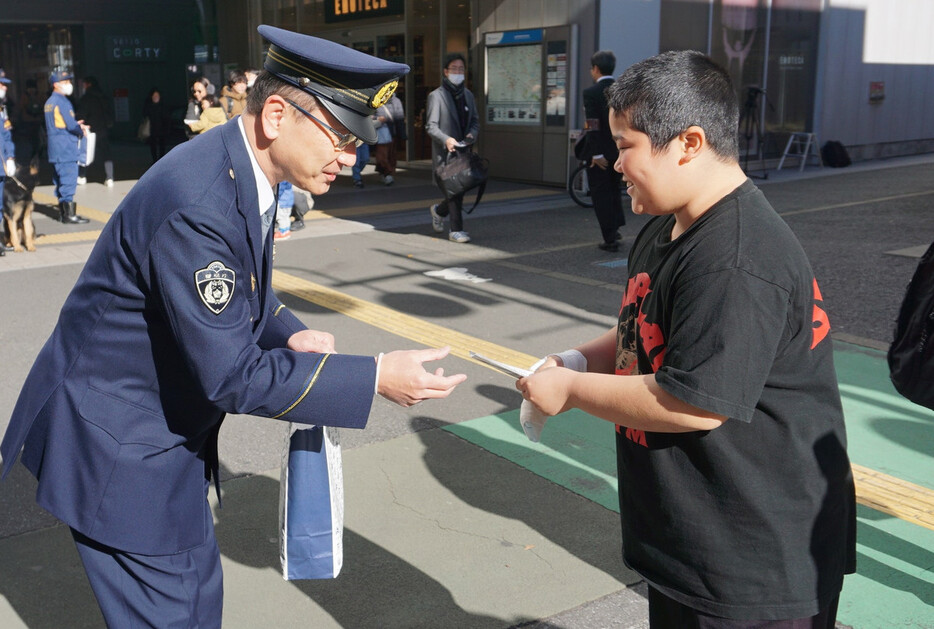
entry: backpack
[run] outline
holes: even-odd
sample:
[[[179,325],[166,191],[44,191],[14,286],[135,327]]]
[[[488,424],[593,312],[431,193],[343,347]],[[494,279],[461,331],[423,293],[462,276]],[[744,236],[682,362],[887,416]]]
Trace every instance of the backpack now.
[[[909,284],[897,318],[894,339],[887,353],[891,381],[900,394],[916,404],[934,409],[934,243],[923,256]]]
[[[847,167],[852,163],[847,151],[843,144],[838,141],[827,141],[821,149],[821,155],[823,163],[833,168]]]

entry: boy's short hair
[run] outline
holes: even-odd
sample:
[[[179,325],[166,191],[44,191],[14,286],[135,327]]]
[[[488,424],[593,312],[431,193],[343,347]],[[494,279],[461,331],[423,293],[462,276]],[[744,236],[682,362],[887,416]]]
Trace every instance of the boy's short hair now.
[[[616,64],[615,54],[609,50],[600,50],[593,54],[590,61],[591,67],[596,66],[601,73],[602,76],[608,76],[613,74]]]
[[[209,107],[217,107],[219,104],[218,98],[212,94],[207,94],[201,98],[200,102],[203,103],[206,101],[209,103]]]
[[[739,113],[738,100],[728,73],[705,54],[695,51],[669,51],[639,62],[626,69],[607,91],[608,105],[617,116],[625,115],[631,128],[646,134],[656,152],[660,151],[682,132],[692,126],[702,127],[712,151],[723,161],[739,161],[738,137]]]

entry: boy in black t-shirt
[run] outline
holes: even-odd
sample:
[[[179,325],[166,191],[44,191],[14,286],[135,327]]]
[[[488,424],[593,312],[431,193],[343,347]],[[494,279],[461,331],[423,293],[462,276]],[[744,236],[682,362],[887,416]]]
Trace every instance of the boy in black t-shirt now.
[[[621,154],[614,167],[623,174],[634,212],[653,216],[637,237],[629,257],[629,278],[616,327],[573,350],[550,356],[534,375],[517,381],[526,401],[548,416],[576,407],[616,424],[623,559],[648,582],[651,627],[792,627],[833,627],[844,574],[855,569],[855,499],[826,312],[811,267],[797,239],[742,170],[738,161],[738,103],[727,73],[700,52],[680,51],[661,54],[630,67],[608,90],[611,130]]]

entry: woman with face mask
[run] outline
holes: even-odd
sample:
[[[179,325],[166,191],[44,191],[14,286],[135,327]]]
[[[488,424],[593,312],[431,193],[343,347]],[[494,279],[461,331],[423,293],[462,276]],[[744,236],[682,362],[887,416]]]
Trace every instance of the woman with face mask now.
[[[462,54],[454,53],[447,56],[444,67],[442,85],[429,94],[427,103],[426,130],[432,140],[432,158],[435,166],[441,163],[447,153],[453,152],[460,146],[473,143],[477,138],[479,130],[479,118],[474,96],[464,85],[466,62]],[[444,221],[447,217],[450,222],[449,240],[459,243],[469,242],[470,238],[463,226],[463,193],[429,207],[433,230],[437,233],[444,232]]]

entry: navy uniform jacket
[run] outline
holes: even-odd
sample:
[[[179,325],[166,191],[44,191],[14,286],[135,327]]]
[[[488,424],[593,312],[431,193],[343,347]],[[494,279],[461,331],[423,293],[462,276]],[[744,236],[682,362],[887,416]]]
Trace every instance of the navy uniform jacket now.
[[[300,353],[284,349],[289,336],[306,327],[278,301],[271,289],[272,229],[263,248],[255,177],[236,119],[171,151],[143,176],[108,222],[24,385],[0,449],[6,476],[23,446],[22,462],[38,479],[37,501],[43,508],[88,537],[124,551],[146,554],[168,554],[194,547],[203,541],[206,467],[215,451],[217,431],[225,413],[244,413],[296,422],[363,428],[375,393],[376,365],[373,357]]]
[[[78,142],[83,135],[83,130],[75,118],[71,101],[61,93],[53,92],[45,104],[44,108],[48,141],[48,159],[50,163],[77,162],[79,157]]]
[[[608,77],[597,81],[594,85],[587,88],[582,92],[585,116],[589,120],[597,120],[598,130],[588,137],[587,149],[583,158],[588,161],[595,155],[602,155],[608,160],[611,169],[618,157],[618,153],[609,124],[609,110],[605,92],[613,83],[612,77]]]
[[[15,157],[14,144],[12,140],[12,127],[7,109],[6,103],[0,103],[0,181],[4,176],[3,165],[7,159]]]

